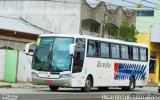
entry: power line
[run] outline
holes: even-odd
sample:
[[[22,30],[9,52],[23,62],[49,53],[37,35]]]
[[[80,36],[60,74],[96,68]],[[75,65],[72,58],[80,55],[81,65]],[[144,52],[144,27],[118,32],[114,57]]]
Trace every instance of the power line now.
[[[27,23],[32,26],[38,29],[42,30],[47,33],[54,33],[52,32],[47,30],[40,27],[29,22],[21,17],[19,19],[25,22],[26,23]]]
[[[142,0],[142,1],[155,5],[160,6],[159,4],[154,3],[147,0]]]
[[[126,2],[137,5],[141,5],[140,4],[129,1],[125,0],[121,0],[125,2]],[[148,6],[144,6],[144,7],[153,9],[160,10],[160,9],[153,7]]]
[[[67,1],[61,1],[53,0],[49,0],[47,1],[54,2],[65,3],[76,4],[80,4],[80,2]]]

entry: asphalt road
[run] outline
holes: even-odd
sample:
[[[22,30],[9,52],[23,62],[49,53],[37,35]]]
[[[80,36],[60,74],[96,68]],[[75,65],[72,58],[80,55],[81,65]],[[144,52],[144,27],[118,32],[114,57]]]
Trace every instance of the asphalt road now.
[[[124,99],[133,100],[134,98],[130,98],[134,96],[144,99],[144,95],[146,97],[148,97],[148,99],[160,100],[160,95],[158,92],[157,87],[145,87],[143,88],[137,88],[133,91],[123,91],[119,88],[111,88],[107,91],[99,91],[95,88],[90,92],[81,92],[80,89],[64,88],[60,88],[59,91],[55,92],[52,92],[48,89],[50,88],[36,88],[38,89],[31,88],[25,89],[27,88],[1,88],[0,91],[0,100],[61,100],[59,99],[68,100],[108,100],[110,99],[115,100],[119,100]]]

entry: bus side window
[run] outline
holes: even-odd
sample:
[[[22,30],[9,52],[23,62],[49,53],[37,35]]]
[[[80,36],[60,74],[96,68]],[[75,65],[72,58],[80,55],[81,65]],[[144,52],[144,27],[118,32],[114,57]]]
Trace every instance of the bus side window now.
[[[121,47],[121,51],[120,49],[121,53],[121,58],[124,59],[128,59],[128,55],[129,55],[128,51],[128,47],[123,45]]]
[[[102,55],[99,55],[103,58],[109,58],[110,50],[109,44],[104,42],[101,42],[100,45],[100,54]]]
[[[112,58],[117,59],[121,58],[120,57],[120,46],[116,44],[111,44],[111,52],[112,56],[111,54]]]
[[[129,60],[133,60],[133,51],[132,47],[128,46],[128,52]]]
[[[100,47],[98,42],[95,42],[96,47],[95,56],[95,57],[99,57],[100,55]]]
[[[89,40],[88,42],[87,55],[87,56],[92,57],[95,55],[96,50],[95,43]]]
[[[140,48],[140,60],[142,61],[146,61],[147,59],[147,50],[144,48]]]
[[[87,56],[92,57],[99,57],[100,55],[99,50],[100,52],[100,49],[99,42],[94,41],[90,40],[89,39],[88,44]]]
[[[139,50],[139,48],[137,47],[133,47],[133,54],[132,52],[133,56],[133,60],[139,60],[140,58],[139,53],[140,55]]]

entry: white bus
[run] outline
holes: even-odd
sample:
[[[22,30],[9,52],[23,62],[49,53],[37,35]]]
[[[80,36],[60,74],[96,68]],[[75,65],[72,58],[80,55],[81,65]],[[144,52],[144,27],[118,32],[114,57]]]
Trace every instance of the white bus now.
[[[96,87],[100,90],[106,90],[110,87],[119,87],[125,90],[132,90],[136,87],[141,87],[147,84],[148,80],[149,69],[148,64],[148,46],[144,44],[128,42],[118,40],[87,36],[83,35],[59,34],[48,34],[44,35],[40,35],[37,40],[36,48],[33,54],[32,67],[32,80],[34,84],[49,85],[50,91],[56,91],[60,87],[64,87],[81,88],[81,90],[86,92],[90,91],[92,87]],[[27,44],[25,50],[26,54],[32,54],[29,51],[30,44]]]

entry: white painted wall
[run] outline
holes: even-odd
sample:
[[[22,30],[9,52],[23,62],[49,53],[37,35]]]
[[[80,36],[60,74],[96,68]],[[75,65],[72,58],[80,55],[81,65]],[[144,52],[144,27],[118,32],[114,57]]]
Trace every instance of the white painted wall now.
[[[158,42],[159,44],[160,40],[160,34],[159,36],[160,32],[160,26],[152,26],[151,28],[150,41],[153,42]]]
[[[64,3],[63,4],[64,0],[57,0],[60,2],[48,1],[33,1],[27,0],[21,1],[23,0],[12,1],[6,0],[8,1],[2,0],[0,2],[0,10],[1,8],[0,16],[9,16],[20,17],[20,16],[24,19],[32,23],[33,24],[45,29],[51,31],[55,33],[77,33],[79,32],[80,20],[80,0],[66,0],[64,1],[72,2],[74,3]]]
[[[5,57],[6,51],[4,50],[0,50],[0,80],[3,80],[4,79],[4,75],[5,61]]]
[[[31,76],[31,68],[32,56],[29,56],[24,53],[24,51],[19,51],[18,62],[17,77],[17,81],[20,82],[31,82],[32,81]]]

